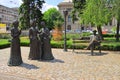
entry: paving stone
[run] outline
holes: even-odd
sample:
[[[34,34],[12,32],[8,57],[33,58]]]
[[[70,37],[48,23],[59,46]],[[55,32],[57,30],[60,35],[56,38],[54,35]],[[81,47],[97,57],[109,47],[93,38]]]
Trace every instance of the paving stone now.
[[[92,56],[90,55],[90,51],[88,50],[74,50],[77,51],[73,53],[72,50],[68,49],[68,52],[64,52],[63,49],[57,49],[53,48],[52,51],[55,58],[54,60],[48,61],[42,61],[32,60],[28,60],[29,51],[29,47],[23,47],[21,48],[22,54],[22,58],[24,63],[19,66],[13,66],[11,67],[7,66],[7,63],[9,58],[10,52],[10,48],[2,49],[0,49],[0,57],[1,55],[0,62],[0,80],[120,80],[120,52],[118,51],[102,51],[103,54],[102,55],[98,55],[98,51],[95,51],[96,55]]]

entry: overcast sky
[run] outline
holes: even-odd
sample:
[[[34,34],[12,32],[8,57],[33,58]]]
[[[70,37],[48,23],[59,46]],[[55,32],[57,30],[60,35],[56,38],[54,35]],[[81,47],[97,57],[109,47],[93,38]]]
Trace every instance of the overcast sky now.
[[[23,0],[0,0],[0,4],[11,8],[14,7],[19,7],[21,5],[22,1]],[[50,8],[54,7],[57,8],[57,5],[64,0],[45,0],[46,3],[44,5],[42,9],[42,13],[43,12],[49,9]]]

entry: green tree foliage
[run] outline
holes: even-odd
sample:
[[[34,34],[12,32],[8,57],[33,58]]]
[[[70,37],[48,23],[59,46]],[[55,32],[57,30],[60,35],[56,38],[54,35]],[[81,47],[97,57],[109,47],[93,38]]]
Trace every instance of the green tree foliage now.
[[[83,14],[81,16],[81,22],[88,24],[91,23],[95,25],[96,26],[102,26],[104,24],[109,22],[112,18],[110,14],[111,13],[107,6],[106,5],[106,0],[95,0],[97,1],[93,0],[88,0],[86,3],[85,9],[83,10]]]
[[[43,19],[46,21],[46,24],[50,30],[54,28],[55,25],[60,25],[58,24],[63,22],[63,18],[59,11],[55,8],[51,8],[49,9],[45,12],[44,13]]]
[[[83,9],[85,8],[86,0],[73,0],[74,6],[74,8],[71,14],[72,16],[72,20],[74,24],[74,21],[78,20],[77,17],[78,15],[79,17],[81,13],[82,14]],[[77,16],[76,13],[79,13]]]
[[[119,41],[119,35],[120,21],[120,0],[108,0],[108,4],[111,8],[112,9],[112,13],[113,17],[115,17],[117,19],[117,23],[116,36],[116,41]]]
[[[74,6],[75,11],[79,11],[77,12],[82,13],[82,11],[84,8],[84,6],[86,2],[86,0],[73,0]]]
[[[61,28],[63,24],[63,20],[56,20],[58,21],[54,21],[54,29],[56,27]]]
[[[30,26],[30,20],[36,20],[36,21],[38,24],[39,27],[40,25],[39,21],[40,22],[42,18],[42,13],[40,9],[42,8],[42,4],[44,3],[44,0],[22,0],[23,2],[19,8],[20,20],[19,18],[20,23],[20,27],[23,29],[29,28]]]
[[[86,3],[85,9],[83,10],[83,14],[81,16],[81,22],[85,24],[89,24],[89,23],[97,27],[99,35],[100,35],[103,40],[101,27],[103,24],[107,24],[111,19],[112,21],[111,11],[110,11],[108,6],[106,5],[107,1],[105,0],[87,0]]]

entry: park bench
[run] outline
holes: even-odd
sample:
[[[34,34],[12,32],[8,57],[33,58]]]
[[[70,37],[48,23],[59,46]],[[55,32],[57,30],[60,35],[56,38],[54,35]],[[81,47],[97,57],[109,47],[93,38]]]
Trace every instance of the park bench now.
[[[83,37],[79,38],[72,38],[72,41],[73,53],[76,48],[77,50],[77,47],[82,46],[88,46],[90,41],[90,37]]]
[[[90,37],[82,37],[80,38],[73,38],[72,41],[73,53],[75,50],[76,49],[81,46],[83,46],[84,49],[87,45],[88,47],[90,42]],[[95,45],[90,47],[91,53],[92,56],[93,54],[93,50],[97,47],[98,48],[100,53],[101,53],[101,46],[99,45]]]

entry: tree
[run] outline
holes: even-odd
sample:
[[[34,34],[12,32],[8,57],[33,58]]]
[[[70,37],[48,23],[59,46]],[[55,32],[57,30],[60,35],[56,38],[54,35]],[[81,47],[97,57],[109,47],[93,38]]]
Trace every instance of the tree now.
[[[30,7],[29,4],[30,6],[30,1],[28,0],[21,0],[23,1],[23,5],[22,3],[21,6],[19,8],[19,13],[20,17],[19,22],[21,23],[19,23],[21,28],[25,29],[30,27],[30,19],[29,15],[30,11]]]
[[[77,17],[76,13],[82,14],[83,9],[85,8],[86,0],[73,0],[74,6],[74,8],[72,12],[72,20],[74,24],[74,21],[78,20]],[[79,15],[78,14],[78,16],[79,16]]]
[[[86,0],[73,0],[74,6],[74,10],[80,12],[78,13],[82,14],[82,10],[83,10],[86,3]]]
[[[63,21],[59,20],[58,20],[54,22],[54,29],[52,33],[53,37],[53,40],[60,41],[58,40],[62,40],[62,31]]]
[[[101,39],[103,39],[101,26],[106,23],[107,23],[112,19],[110,13],[110,12],[107,6],[106,5],[106,0],[95,0],[97,1],[93,0],[87,0],[86,3],[85,9],[83,10],[83,14],[81,14],[81,22],[85,24],[85,23],[88,24],[90,23],[91,24],[97,27],[98,33],[101,37]]]
[[[119,35],[120,21],[120,0],[108,0],[108,5],[111,6],[112,10],[112,16],[116,18],[117,19],[117,23],[116,36],[116,41],[119,41]]]
[[[24,29],[31,27],[30,26],[30,20],[37,20],[35,21],[39,24],[36,26],[40,26],[40,23],[39,23],[42,19],[42,13],[40,9],[42,8],[42,4],[44,3],[44,0],[22,0],[23,2],[21,6],[19,8],[20,20],[19,18],[20,23],[20,27]]]
[[[63,22],[63,18],[59,11],[55,8],[51,8],[49,9],[45,12],[44,13],[43,19],[46,21],[46,24],[50,30],[54,28],[55,24],[56,21]]]

